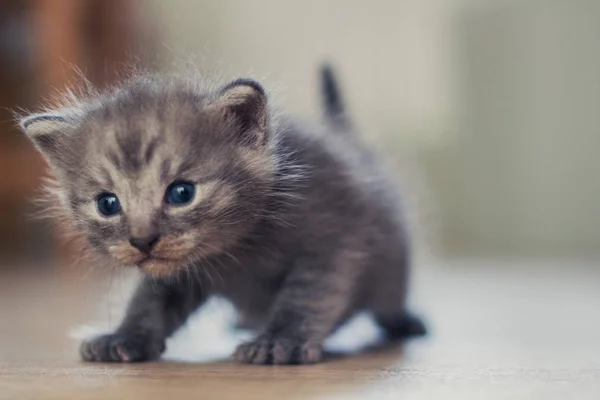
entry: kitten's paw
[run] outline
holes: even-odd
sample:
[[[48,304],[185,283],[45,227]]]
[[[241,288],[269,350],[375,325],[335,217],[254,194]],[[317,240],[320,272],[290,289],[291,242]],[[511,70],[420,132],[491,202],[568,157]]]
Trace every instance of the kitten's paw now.
[[[165,348],[164,341],[151,340],[144,336],[140,335],[128,335],[117,333],[100,336],[82,343],[80,347],[80,352],[81,356],[84,361],[99,362],[136,362],[152,360],[159,358]]]
[[[322,357],[322,344],[318,343],[285,337],[269,336],[265,335],[259,337],[252,341],[243,344],[238,347],[234,355],[235,359],[240,362],[252,364],[273,364],[277,365],[296,364],[310,364],[319,362]]]

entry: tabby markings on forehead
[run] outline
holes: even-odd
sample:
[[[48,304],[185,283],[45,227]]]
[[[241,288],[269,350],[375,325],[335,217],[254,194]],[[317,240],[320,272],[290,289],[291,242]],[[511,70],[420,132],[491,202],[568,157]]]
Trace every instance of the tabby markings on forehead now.
[[[144,160],[146,164],[150,163],[154,155],[159,142],[157,137],[153,137],[149,142],[146,147],[144,154]]]

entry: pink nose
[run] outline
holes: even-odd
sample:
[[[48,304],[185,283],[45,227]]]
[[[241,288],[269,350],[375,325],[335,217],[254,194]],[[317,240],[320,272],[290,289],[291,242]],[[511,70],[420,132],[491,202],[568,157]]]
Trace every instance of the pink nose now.
[[[159,235],[155,234],[150,236],[138,238],[130,238],[129,243],[134,247],[146,254],[149,254],[152,249],[159,239]]]

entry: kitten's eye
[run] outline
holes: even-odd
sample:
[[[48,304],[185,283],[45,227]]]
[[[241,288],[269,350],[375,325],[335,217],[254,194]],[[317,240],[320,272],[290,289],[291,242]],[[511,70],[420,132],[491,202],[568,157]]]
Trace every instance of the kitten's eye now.
[[[195,187],[193,183],[179,181],[171,184],[167,189],[166,195],[166,199],[169,204],[176,205],[184,205],[192,201],[194,197],[195,191]]]
[[[100,213],[105,216],[111,216],[117,214],[121,209],[120,202],[116,195],[110,193],[106,193],[99,196],[97,200],[97,206]]]

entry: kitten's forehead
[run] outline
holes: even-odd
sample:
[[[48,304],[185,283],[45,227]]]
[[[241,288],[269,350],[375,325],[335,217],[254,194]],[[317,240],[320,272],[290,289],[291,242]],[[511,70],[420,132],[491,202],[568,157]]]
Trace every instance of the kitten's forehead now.
[[[93,113],[82,128],[82,140],[86,140],[82,164],[95,182],[90,186],[99,186],[90,189],[96,190],[115,191],[123,200],[136,201],[140,197],[160,201],[165,186],[171,182],[191,155],[190,127],[198,117],[194,113],[193,107],[184,103],[170,103],[161,108],[157,107],[159,102],[155,99],[137,99],[143,104],[134,106],[117,102],[105,104],[104,108]]]
[[[144,97],[138,95],[134,104],[119,102],[109,103],[99,112],[99,116],[92,117],[88,128],[90,141],[88,151],[101,156],[112,163],[118,169],[125,173],[133,176],[147,172],[147,168],[160,159],[175,159],[176,155],[183,157],[191,144],[194,125],[198,124],[201,117],[198,109],[195,104],[180,100],[165,102],[155,96],[148,94]]]

